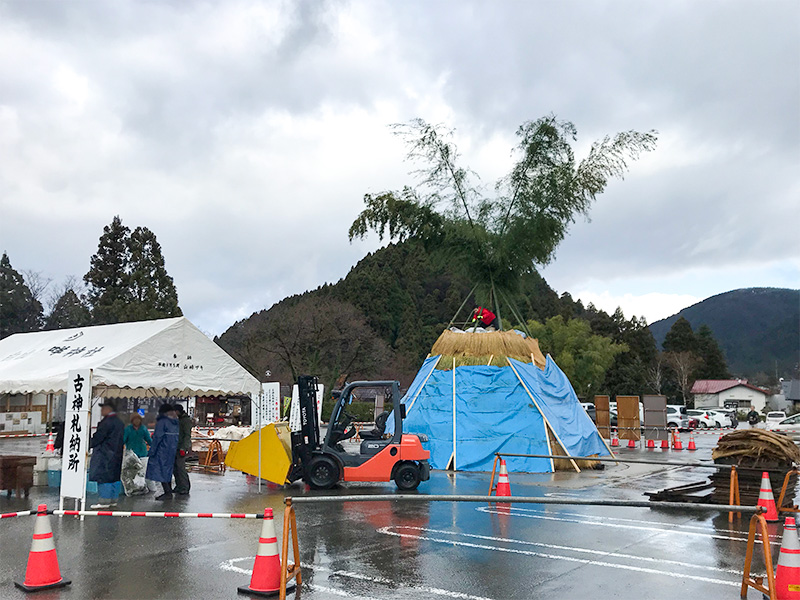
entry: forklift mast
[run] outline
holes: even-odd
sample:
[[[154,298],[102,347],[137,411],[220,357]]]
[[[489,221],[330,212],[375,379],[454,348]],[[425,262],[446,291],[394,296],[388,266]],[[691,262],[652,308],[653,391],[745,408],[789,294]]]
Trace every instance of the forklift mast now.
[[[308,463],[312,453],[319,445],[320,440],[319,421],[317,410],[317,400],[318,378],[311,376],[300,376],[297,381],[298,387],[300,430],[291,434],[291,441],[294,466],[299,468]]]

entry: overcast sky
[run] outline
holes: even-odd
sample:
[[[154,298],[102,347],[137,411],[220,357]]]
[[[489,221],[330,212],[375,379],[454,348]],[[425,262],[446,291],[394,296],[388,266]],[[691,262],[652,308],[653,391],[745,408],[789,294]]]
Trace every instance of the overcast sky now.
[[[555,290],[655,321],[709,295],[748,286],[800,287],[800,2],[790,1],[468,2],[126,2],[0,1],[0,245],[17,269],[37,269],[58,281],[69,275],[84,276],[102,228],[117,213],[128,227],[147,226],[158,235],[185,314],[206,332],[221,333],[232,323],[285,297],[339,279],[367,252],[380,246],[375,238],[349,245],[346,230],[361,208],[363,194],[411,184],[403,147],[386,125],[417,117],[454,126],[464,158],[488,186],[509,169],[516,126],[551,112],[576,124],[582,150],[595,138],[624,129],[659,130],[659,148],[634,165],[626,180],[612,183],[591,210],[591,222],[577,222],[544,274]]]

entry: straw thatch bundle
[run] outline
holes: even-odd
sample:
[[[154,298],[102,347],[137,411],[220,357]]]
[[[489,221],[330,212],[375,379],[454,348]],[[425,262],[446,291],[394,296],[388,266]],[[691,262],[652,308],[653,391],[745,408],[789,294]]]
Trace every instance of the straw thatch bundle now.
[[[712,458],[717,461],[730,463],[732,458],[735,464],[747,464],[760,461],[772,461],[780,463],[800,463],[800,450],[791,439],[783,435],[760,429],[748,429],[735,431],[723,436],[712,453]]]
[[[478,365],[484,365],[507,366],[506,358],[510,357],[523,362],[534,362],[538,367],[543,369],[546,363],[545,358],[540,349],[537,340],[532,338],[526,338],[513,331],[479,332],[475,333],[444,330],[431,349],[431,355],[442,355],[437,368],[444,370],[451,369],[455,360],[455,366]]]
[[[552,455],[557,456],[568,456],[553,434],[549,427],[546,426],[550,446]],[[572,461],[566,460],[554,459],[553,464],[556,471],[574,471],[574,467]],[[586,469],[594,469],[600,464],[598,461],[582,460],[576,460],[574,461],[581,470]]]

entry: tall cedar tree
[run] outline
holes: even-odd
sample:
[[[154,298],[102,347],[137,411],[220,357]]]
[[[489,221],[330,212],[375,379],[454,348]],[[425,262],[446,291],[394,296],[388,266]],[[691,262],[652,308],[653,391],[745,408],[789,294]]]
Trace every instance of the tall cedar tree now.
[[[22,275],[12,267],[8,255],[4,252],[0,261],[0,339],[16,333],[35,331],[41,327],[43,309],[41,303],[33,297],[31,290],[26,284]]]
[[[690,324],[688,320],[683,317],[681,317],[676,320],[667,334],[666,334],[663,346],[664,351],[673,353],[682,352],[690,352],[695,353],[697,350],[697,340]]]
[[[147,228],[137,227],[129,238],[129,255],[130,263],[128,276],[132,301],[127,315],[129,320],[143,320],[182,316],[178,303],[178,296],[172,277],[167,273],[160,245],[154,233]]]
[[[115,216],[100,238],[97,252],[91,259],[91,268],[84,278],[89,287],[89,298],[94,324],[104,324],[181,316],[177,294],[172,278],[167,273],[160,245],[154,233],[147,228],[137,227],[131,235],[129,228],[122,224],[119,216]]]
[[[470,170],[460,165],[458,152],[451,140],[452,132],[418,119],[406,125],[395,125],[395,131],[407,140],[409,160],[422,163],[419,186],[365,195],[365,208],[352,224],[349,233],[350,239],[361,238],[373,231],[392,240],[419,239],[429,248],[441,254],[477,288],[478,300],[499,307],[500,301],[513,312],[517,312],[508,300],[508,294],[517,290],[521,276],[550,261],[557,247],[578,215],[586,215],[596,196],[603,192],[610,179],[624,176],[630,161],[655,148],[656,134],[626,131],[593,143],[586,157],[577,162],[572,147],[577,134],[574,124],[551,115],[524,123],[518,130],[517,161],[507,176],[495,183],[493,197],[486,196]]]
[[[90,310],[85,300],[73,288],[67,288],[63,293],[56,301],[50,314],[47,316],[44,329],[52,330],[55,329],[63,329],[88,326],[92,324],[92,319]]]
[[[92,310],[93,322],[98,325],[128,321],[128,306],[131,300],[130,281],[128,269],[130,261],[129,228],[123,225],[119,216],[115,216],[111,224],[105,227],[99,241],[97,253],[91,257],[91,268],[83,278],[89,288],[88,297]]]
[[[701,363],[695,374],[695,379],[726,379],[730,377],[725,356],[722,350],[713,335],[712,331],[708,325],[702,324],[698,330],[696,335],[697,353]]]

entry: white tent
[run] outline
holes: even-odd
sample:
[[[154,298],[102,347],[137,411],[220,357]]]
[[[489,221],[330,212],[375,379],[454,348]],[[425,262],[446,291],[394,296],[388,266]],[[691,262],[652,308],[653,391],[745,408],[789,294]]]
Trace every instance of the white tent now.
[[[68,372],[91,368],[95,395],[104,397],[125,396],[249,395],[254,398],[261,390],[261,383],[184,317],[167,319],[18,334],[0,340],[0,394],[62,393],[68,390]]]

